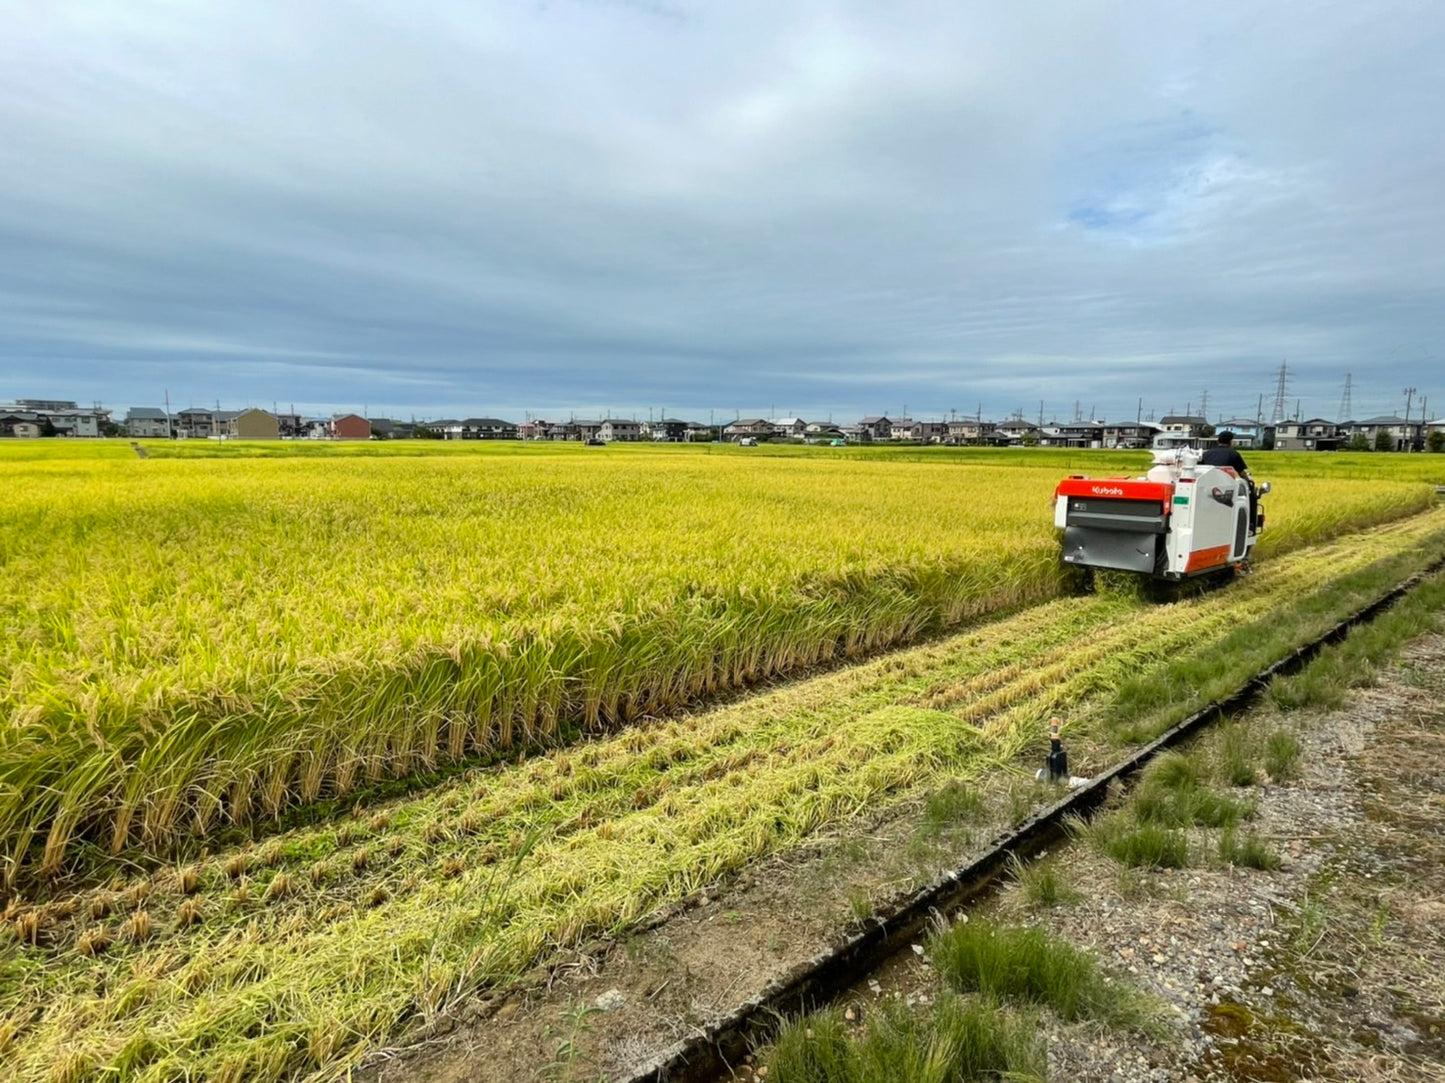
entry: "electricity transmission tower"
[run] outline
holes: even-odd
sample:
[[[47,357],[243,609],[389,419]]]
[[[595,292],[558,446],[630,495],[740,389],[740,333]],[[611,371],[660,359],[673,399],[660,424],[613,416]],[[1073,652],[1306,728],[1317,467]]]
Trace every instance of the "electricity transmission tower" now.
[[[1286,420],[1285,416],[1288,372],[1287,367],[1287,362],[1282,362],[1277,379],[1277,386],[1274,410],[1272,421],[1277,424]]]
[[[1337,421],[1341,423],[1353,420],[1352,416],[1352,374],[1347,373],[1338,414]]]

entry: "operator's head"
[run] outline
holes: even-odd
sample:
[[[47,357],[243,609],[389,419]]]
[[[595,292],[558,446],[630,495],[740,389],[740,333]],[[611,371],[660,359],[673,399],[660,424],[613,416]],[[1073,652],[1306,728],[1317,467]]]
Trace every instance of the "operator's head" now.
[[[1231,431],[1226,430],[1219,433],[1217,437],[1218,444],[1225,446],[1232,446],[1236,434]]]

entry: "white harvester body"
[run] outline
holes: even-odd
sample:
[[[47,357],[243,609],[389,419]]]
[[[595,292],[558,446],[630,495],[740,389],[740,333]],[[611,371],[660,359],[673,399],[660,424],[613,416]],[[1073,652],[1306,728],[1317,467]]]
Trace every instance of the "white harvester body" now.
[[[1055,526],[1063,532],[1063,561],[1074,566],[1123,570],[1173,580],[1239,567],[1248,557],[1265,523],[1257,499],[1269,490],[1265,483],[1252,501],[1249,482],[1230,468],[1199,464],[1199,453],[1190,447],[1155,451],[1153,466],[1143,478],[1102,478],[1072,476],[1059,483],[1055,493]]]

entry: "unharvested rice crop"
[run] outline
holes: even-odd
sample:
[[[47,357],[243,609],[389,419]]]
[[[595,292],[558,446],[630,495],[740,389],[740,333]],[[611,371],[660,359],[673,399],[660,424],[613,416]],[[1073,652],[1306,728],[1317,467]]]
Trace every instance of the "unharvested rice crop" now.
[[[1434,512],[1273,561],[1228,589],[1164,607],[1115,593],[1056,600],[949,638],[721,707],[591,740],[529,761],[470,772],[419,796],[200,858],[194,863],[7,910],[11,942],[0,949],[0,1037],[18,1078],[335,1078],[367,1050],[397,1039],[479,987],[499,985],[590,936],[616,929],[764,855],[924,787],[961,779],[967,786],[1041,742],[1044,718],[1067,706],[1073,739],[1113,724],[1117,688],[1128,678],[1153,678],[1180,657],[1212,651],[1230,629],[1286,651],[1445,552],[1445,513]],[[1258,660],[1218,654],[1220,678],[1238,684]],[[1168,709],[1176,716],[1197,702],[1198,689],[1181,689]]]
[[[937,632],[979,615],[1048,598],[1062,589],[1048,504],[1058,469],[648,454],[589,457],[510,454],[255,459],[4,459],[7,515],[0,527],[0,710],[0,853],[5,883],[63,872],[84,840],[114,852],[136,844],[159,851],[224,824],[351,792],[361,784],[516,745],[555,743],[584,728],[672,711],[709,694]],[[1416,483],[1299,480],[1272,498],[1274,551],[1421,509],[1431,490]]]

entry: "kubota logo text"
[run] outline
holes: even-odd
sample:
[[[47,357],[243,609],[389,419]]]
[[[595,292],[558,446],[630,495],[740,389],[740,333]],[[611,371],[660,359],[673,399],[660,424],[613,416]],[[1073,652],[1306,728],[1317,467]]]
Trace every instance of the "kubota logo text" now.
[[[1121,488],[1096,485],[1091,487],[1091,490],[1094,495],[1109,496],[1121,496],[1125,494]]]

